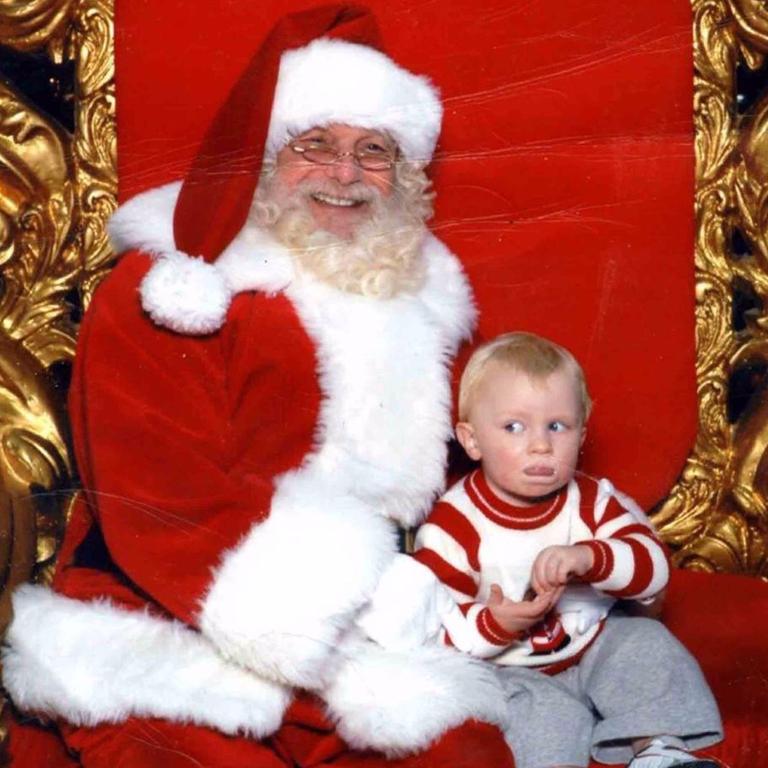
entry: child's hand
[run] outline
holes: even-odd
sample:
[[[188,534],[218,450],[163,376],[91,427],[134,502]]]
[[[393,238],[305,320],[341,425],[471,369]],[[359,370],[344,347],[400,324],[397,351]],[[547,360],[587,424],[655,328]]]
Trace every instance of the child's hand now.
[[[511,633],[524,631],[543,620],[556,603],[563,591],[562,587],[543,593],[537,593],[533,599],[516,602],[506,598],[498,584],[493,584],[490,588],[490,593],[486,604],[496,622],[507,632]]]
[[[594,555],[589,547],[582,545],[571,545],[569,546],[552,546],[544,548],[537,556],[532,567],[531,584],[536,593],[540,595],[568,583],[573,576],[581,576],[585,574],[594,566]]]

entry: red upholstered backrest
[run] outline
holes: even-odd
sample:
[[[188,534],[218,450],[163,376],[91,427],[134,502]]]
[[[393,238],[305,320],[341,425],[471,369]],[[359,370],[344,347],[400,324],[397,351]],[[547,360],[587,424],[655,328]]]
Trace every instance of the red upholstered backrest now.
[[[653,0],[606,3],[602,0],[562,0],[557,3],[532,3],[527,0],[460,0],[440,3],[373,0],[388,52],[409,69],[429,74],[444,93],[446,115],[433,175],[439,197],[434,229],[465,262],[482,312],[479,333],[485,339],[505,330],[526,329],[547,335],[570,348],[584,364],[596,405],[582,463],[585,471],[608,476],[647,507],[664,496],[674,482],[694,441],[696,422],[694,365],[692,75],[690,0]],[[213,113],[256,46],[286,4],[272,0],[213,0],[193,4],[186,0],[117,0],[117,65],[120,196],[123,200],[142,190],[182,176]]]

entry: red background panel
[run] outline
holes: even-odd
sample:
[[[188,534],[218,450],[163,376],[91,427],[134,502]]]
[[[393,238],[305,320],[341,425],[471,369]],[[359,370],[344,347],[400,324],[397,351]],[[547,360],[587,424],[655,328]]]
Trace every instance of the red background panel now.
[[[608,476],[647,506],[664,496],[676,479],[694,440],[696,424],[694,361],[692,79],[690,0],[625,0],[608,4],[602,0],[467,0],[437,1],[373,0],[388,52],[407,68],[429,75],[442,91],[445,105],[444,128],[432,174],[439,197],[433,228],[462,259],[473,282],[481,312],[479,335],[486,338],[504,330],[525,329],[543,333],[568,346],[583,361],[596,405],[585,449],[583,470]],[[116,0],[119,175],[121,199],[183,175],[214,112],[268,28],[285,9],[309,6],[268,0],[215,0],[193,5],[186,0]]]

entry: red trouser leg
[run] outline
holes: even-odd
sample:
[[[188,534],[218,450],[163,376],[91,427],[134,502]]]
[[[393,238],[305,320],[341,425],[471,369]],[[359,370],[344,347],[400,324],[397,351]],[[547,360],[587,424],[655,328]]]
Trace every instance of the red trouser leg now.
[[[321,705],[309,697],[299,696],[291,707],[281,728],[274,736],[261,742],[243,737],[230,737],[209,728],[178,724],[163,720],[132,718],[121,724],[78,728],[64,725],[61,730],[68,747],[80,756],[79,763],[71,759],[52,733],[23,728],[19,738],[11,740],[19,749],[13,749],[15,768],[70,768],[79,765],[83,768],[319,768],[327,766],[335,768],[514,768],[514,762],[499,730],[489,725],[472,721],[448,732],[426,751],[409,757],[389,760],[379,753],[352,751],[338,736],[323,714]]]
[[[364,754],[348,752],[336,761],[321,764],[338,768],[514,768],[514,761],[500,731],[496,728],[487,724],[470,721],[448,732],[429,749],[414,756],[389,761],[379,754]]]
[[[471,721],[449,731],[427,750],[406,758],[388,759],[379,753],[353,751],[340,739],[327,719],[323,716],[321,704],[307,696],[298,696],[286,714],[283,726],[273,738],[273,742],[288,764],[304,768],[319,768],[326,765],[335,768],[514,768],[514,760],[499,730],[487,724]]]
[[[66,743],[80,754],[80,765],[84,768],[285,768],[289,764],[279,758],[268,745],[242,737],[230,737],[208,728],[173,723],[161,720],[131,718],[127,722],[117,725],[107,725],[90,728],[63,728]]]

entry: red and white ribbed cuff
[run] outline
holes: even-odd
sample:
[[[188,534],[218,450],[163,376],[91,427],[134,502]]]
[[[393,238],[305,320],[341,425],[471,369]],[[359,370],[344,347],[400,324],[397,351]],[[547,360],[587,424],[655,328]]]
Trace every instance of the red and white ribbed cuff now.
[[[577,545],[587,546],[592,550],[594,562],[592,568],[582,576],[583,581],[591,583],[595,583],[603,581],[612,573],[614,566],[614,557],[613,552],[610,546],[604,542],[599,540],[590,540],[588,541],[577,542]]]
[[[507,646],[521,638],[524,633],[519,631],[515,632],[509,632],[499,625],[493,616],[489,608],[486,607],[477,613],[476,625],[478,630],[485,640],[495,645],[503,646]]]

